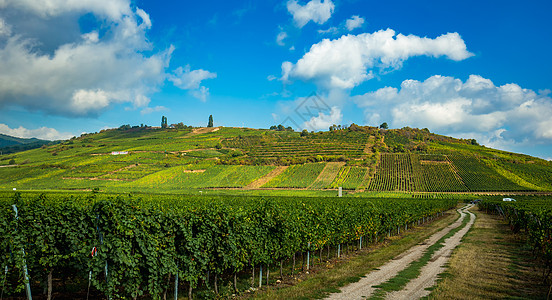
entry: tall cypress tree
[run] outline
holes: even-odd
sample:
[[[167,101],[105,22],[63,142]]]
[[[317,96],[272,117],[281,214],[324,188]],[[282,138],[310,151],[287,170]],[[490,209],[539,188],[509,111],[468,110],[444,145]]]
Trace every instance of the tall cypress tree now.
[[[207,127],[213,127],[213,118],[211,114],[209,117],[209,119]]]

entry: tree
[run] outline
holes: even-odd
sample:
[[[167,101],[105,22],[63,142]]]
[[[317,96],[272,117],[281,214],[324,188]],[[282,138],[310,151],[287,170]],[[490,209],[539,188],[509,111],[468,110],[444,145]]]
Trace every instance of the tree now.
[[[280,123],[277,127],[277,130],[280,131],[284,131],[285,129],[286,128],[282,125]]]
[[[309,133],[307,129],[303,129],[300,135],[302,137],[308,136]]]
[[[211,114],[209,117],[209,119],[207,127],[213,127],[213,118]]]
[[[379,128],[384,129],[388,129],[388,124],[386,122],[382,123],[379,127]]]
[[[161,126],[162,128],[166,128],[168,127],[167,124],[167,118],[164,116],[162,116]]]

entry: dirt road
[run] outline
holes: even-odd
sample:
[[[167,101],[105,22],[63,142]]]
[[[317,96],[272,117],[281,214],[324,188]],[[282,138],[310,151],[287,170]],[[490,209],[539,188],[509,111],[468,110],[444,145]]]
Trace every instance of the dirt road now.
[[[420,276],[410,281],[402,290],[386,294],[386,299],[418,299],[431,293],[426,288],[433,286],[438,275],[444,271],[444,266],[454,248],[460,244],[463,237],[475,221],[475,215],[468,211],[466,211],[474,205],[467,205],[457,210],[461,216],[452,224],[440,231],[436,233],[420,244],[411,248],[387,263],[376,270],[369,273],[359,281],[348,285],[342,288],[340,293],[331,294],[327,299],[364,299],[371,296],[376,290],[375,286],[383,283],[394,277],[411,263],[421,258],[424,253],[429,247],[437,242],[452,230],[461,226],[465,217],[469,216],[468,224],[444,241],[444,246],[435,252],[428,263],[421,270]]]

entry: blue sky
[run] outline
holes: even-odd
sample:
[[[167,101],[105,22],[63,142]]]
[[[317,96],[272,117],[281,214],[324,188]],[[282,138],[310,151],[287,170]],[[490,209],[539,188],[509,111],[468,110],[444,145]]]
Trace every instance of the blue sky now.
[[[549,16],[551,1],[317,1],[187,1],[111,0],[69,1],[0,0],[0,132],[17,136],[53,139],[69,137],[125,124],[158,126],[163,115],[172,123],[182,122],[189,125],[204,126],[212,113],[216,125],[264,128],[283,123],[298,129],[325,130],[332,124],[378,125],[385,121],[393,128],[409,127],[429,128],[432,132],[477,140],[486,146],[548,158],[552,158],[552,57],[552,20]]]

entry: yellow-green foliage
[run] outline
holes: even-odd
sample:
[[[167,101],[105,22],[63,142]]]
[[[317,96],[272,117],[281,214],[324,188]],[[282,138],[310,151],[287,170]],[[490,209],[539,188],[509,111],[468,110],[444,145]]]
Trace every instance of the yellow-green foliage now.
[[[278,176],[274,178],[264,185],[263,187],[271,187],[282,188],[286,187],[299,188],[305,188],[312,184],[316,179],[322,170],[324,169],[325,163],[309,163],[311,164],[297,165],[293,165],[289,167],[283,172]]]

